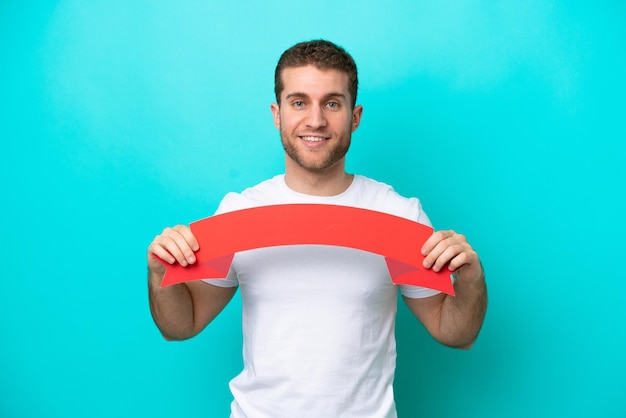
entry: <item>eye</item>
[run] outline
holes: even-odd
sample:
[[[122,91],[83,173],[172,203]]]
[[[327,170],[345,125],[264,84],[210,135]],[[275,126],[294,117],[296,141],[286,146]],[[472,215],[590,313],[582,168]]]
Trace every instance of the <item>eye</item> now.
[[[300,108],[304,106],[305,105],[304,101],[298,100],[297,100],[293,102],[293,106],[296,108]]]
[[[332,101],[327,103],[327,107],[329,107],[331,109],[338,109],[340,107],[340,103],[339,103],[335,101]]]

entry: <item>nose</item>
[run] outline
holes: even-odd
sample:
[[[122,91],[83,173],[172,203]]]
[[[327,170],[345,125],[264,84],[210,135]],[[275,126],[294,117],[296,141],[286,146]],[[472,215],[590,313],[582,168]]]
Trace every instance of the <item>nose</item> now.
[[[313,129],[318,129],[326,126],[326,120],[323,109],[319,106],[312,106],[308,112],[306,122],[307,126]]]

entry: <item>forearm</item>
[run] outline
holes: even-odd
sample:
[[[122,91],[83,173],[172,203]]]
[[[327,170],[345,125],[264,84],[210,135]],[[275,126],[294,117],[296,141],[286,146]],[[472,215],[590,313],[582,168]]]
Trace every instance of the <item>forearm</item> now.
[[[156,325],[167,340],[181,340],[189,338],[194,335],[194,324],[193,301],[191,295],[187,286],[183,283],[176,285],[160,288],[162,277],[163,276],[149,270],[148,275],[149,298],[151,313]]]
[[[469,348],[475,340],[482,326],[486,312],[487,306],[487,290],[483,272],[479,280],[457,280],[455,284],[455,297],[447,296],[444,300],[441,309],[441,313],[439,327],[440,342],[449,346],[459,348]]]

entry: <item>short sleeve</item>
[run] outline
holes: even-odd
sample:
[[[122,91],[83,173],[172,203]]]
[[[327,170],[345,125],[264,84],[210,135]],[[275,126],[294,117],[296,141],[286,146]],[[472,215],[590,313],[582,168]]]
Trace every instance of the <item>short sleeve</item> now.
[[[423,287],[406,285],[399,285],[400,293],[404,296],[410,298],[416,299],[430,297],[435,295],[441,293],[440,291]]]
[[[210,278],[202,279],[203,282],[211,284],[220,287],[237,287],[239,284],[236,273],[231,267],[228,274],[226,278]]]

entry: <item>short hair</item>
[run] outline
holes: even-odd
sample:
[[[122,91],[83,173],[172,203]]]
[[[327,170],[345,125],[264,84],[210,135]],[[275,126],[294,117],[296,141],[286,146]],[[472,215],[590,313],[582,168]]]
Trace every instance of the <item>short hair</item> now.
[[[274,87],[277,103],[280,104],[280,95],[284,89],[284,85],[282,79],[282,73],[285,68],[292,67],[300,67],[308,65],[313,65],[317,68],[323,70],[332,69],[342,71],[348,75],[349,83],[348,88],[352,98],[352,108],[356,105],[358,82],[357,66],[352,57],[341,47],[331,42],[322,39],[298,43],[284,51],[279,60],[275,70],[275,85]]]

